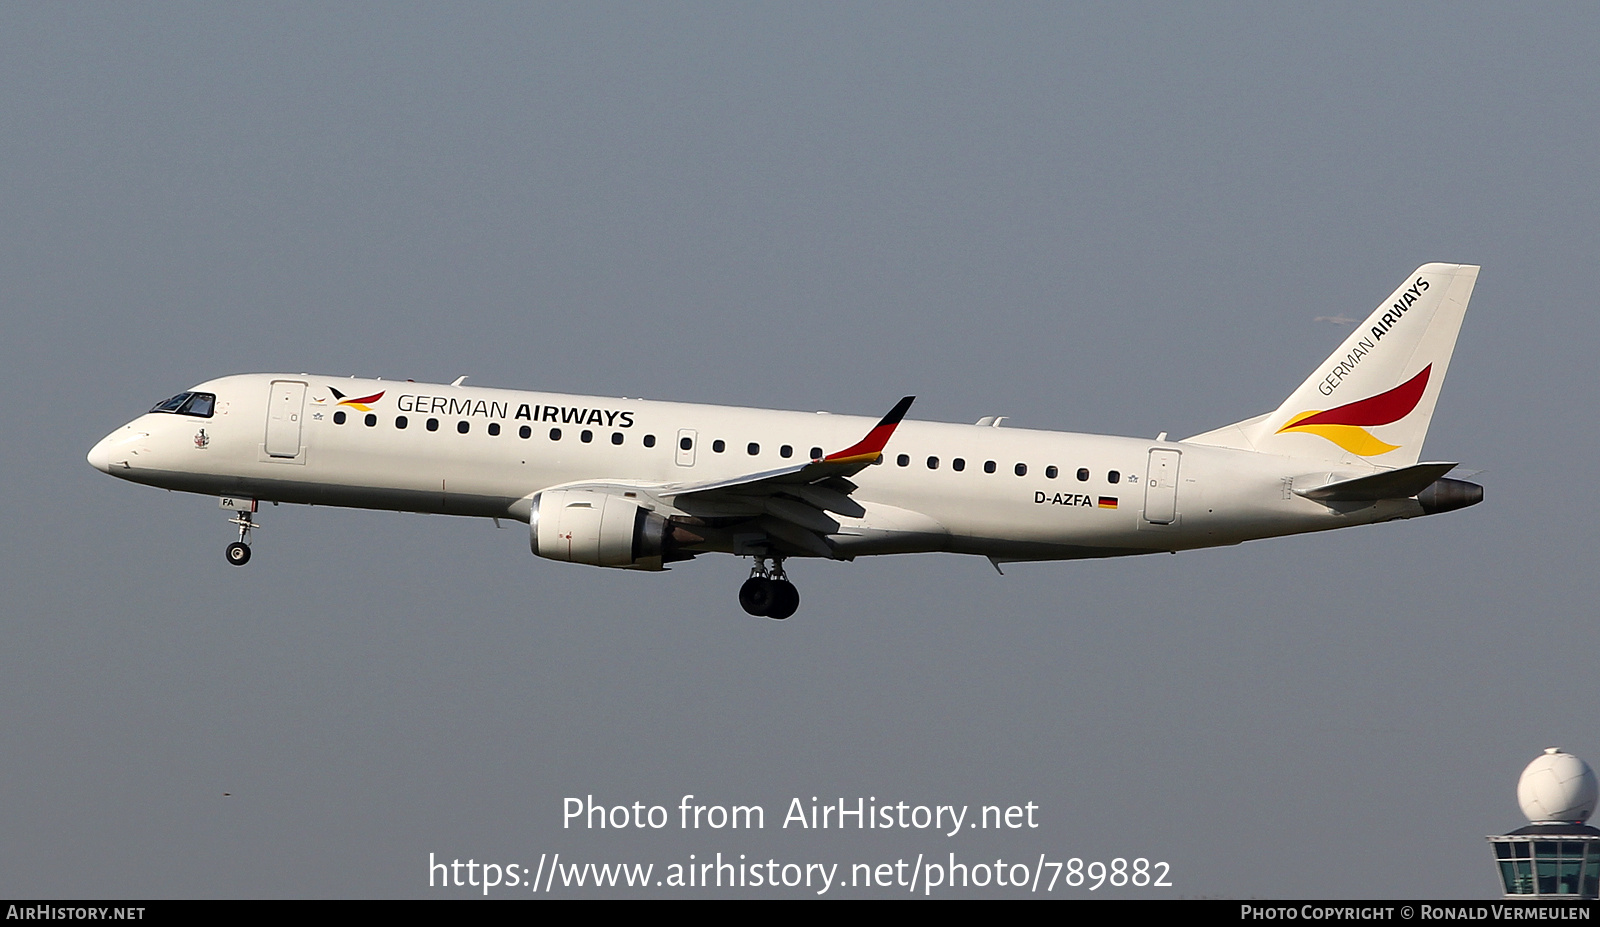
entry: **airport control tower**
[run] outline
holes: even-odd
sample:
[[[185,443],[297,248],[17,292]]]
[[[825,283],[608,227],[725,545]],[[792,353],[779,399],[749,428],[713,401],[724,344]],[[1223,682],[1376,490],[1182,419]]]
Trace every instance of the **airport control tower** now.
[[[1600,830],[1586,823],[1597,806],[1597,782],[1595,772],[1581,759],[1552,746],[1527,766],[1517,784],[1518,801],[1530,824],[1504,835],[1486,837],[1493,845],[1506,898],[1595,899],[1600,896]]]

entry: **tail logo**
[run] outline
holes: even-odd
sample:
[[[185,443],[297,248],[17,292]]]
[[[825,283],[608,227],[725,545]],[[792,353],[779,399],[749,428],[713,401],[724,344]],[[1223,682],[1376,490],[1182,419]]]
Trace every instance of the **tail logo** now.
[[[1291,418],[1277,433],[1294,431],[1315,434],[1358,456],[1371,457],[1392,451],[1400,447],[1382,441],[1366,430],[1366,426],[1386,425],[1398,421],[1411,413],[1419,403],[1427,385],[1431,370],[1431,364],[1408,381],[1388,391],[1325,411],[1313,410],[1300,413]]]
[[[355,398],[348,398],[336,388],[328,387],[334,398],[339,400],[338,405],[351,407],[364,412],[370,411],[370,404],[382,398],[386,391],[382,391],[368,396]]]

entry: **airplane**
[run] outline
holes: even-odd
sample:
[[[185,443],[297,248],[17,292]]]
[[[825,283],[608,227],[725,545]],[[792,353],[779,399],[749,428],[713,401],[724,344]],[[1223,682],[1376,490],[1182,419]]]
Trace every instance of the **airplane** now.
[[[100,440],[87,455],[94,468],[127,481],[219,497],[239,535],[226,551],[229,564],[245,565],[260,503],[292,503],[512,519],[529,525],[531,550],[542,558],[602,567],[654,571],[713,551],[753,559],[738,596],[748,614],[786,620],[799,608],[799,594],[784,569],[789,558],[843,559],[900,553],[947,552],[984,556],[994,564],[1172,552],[1441,513],[1481,502],[1482,486],[1444,476],[1458,464],[1419,458],[1479,267],[1431,262],[1417,269],[1274,411],[1177,441],[1006,428],[998,417],[963,424],[906,420],[913,397],[905,397],[881,418],[467,387],[463,377],[448,385],[288,374],[222,376],[179,393]]]

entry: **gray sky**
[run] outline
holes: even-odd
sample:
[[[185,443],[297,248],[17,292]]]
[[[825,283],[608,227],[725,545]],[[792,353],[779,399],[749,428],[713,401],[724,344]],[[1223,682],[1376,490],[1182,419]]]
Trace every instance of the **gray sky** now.
[[[1549,744],[1600,762],[1595,725],[1595,532],[1582,467],[1596,453],[1594,359],[1600,17],[1588,5],[540,5],[11,5],[0,7],[0,354],[5,648],[0,653],[0,894],[67,897],[457,896],[427,885],[427,856],[527,864],[559,851],[569,861],[673,863],[720,853],[799,863],[1142,857],[1170,862],[1174,889],[1102,889],[1097,896],[1495,896],[1487,834],[1518,827],[1515,776]],[[549,563],[528,554],[526,528],[436,517],[287,507],[266,510],[248,569],[224,563],[229,530],[215,502],[107,480],[82,459],[92,442],[169,394],[227,372],[307,371],[868,414],[916,392],[916,417],[1145,436],[1196,433],[1274,408],[1344,336],[1319,316],[1363,316],[1418,264],[1436,260],[1484,265],[1424,454],[1484,470],[1485,504],[1435,518],[1172,556],[1010,567],[946,555],[790,565],[805,602],[786,624],[745,617],[733,599],[747,564],[713,556],[652,576]],[[778,827],[792,796],[935,804],[1038,804],[1039,828],[1008,833],[802,832]],[[767,808],[761,833],[562,830],[564,796],[675,807],[683,794]]]

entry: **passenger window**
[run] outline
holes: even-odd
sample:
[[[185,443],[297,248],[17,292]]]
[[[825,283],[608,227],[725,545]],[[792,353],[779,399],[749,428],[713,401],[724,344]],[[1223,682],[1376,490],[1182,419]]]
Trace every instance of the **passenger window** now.
[[[429,418],[426,423],[426,429],[431,432],[436,432],[439,427],[439,421],[435,418]],[[339,412],[336,416],[337,421],[342,413]]]
[[[1014,470],[1016,476],[1021,477],[1026,475],[1027,471],[1027,464],[1019,462],[1015,465]]]
[[[344,424],[347,418],[346,414],[343,410],[339,410],[334,413],[333,418],[334,423],[338,425]]]
[[[593,432],[586,429],[580,433],[580,441],[584,443],[591,443],[593,438]]]
[[[965,465],[965,460],[959,457],[952,460],[951,465],[953,470],[959,472],[964,471]]]
[[[367,427],[373,427],[377,425],[378,417],[374,414],[369,413],[364,418],[364,422]]]
[[[461,434],[466,434],[470,431],[470,426],[469,422],[465,420],[460,420],[457,425],[457,431]]]
[[[751,456],[757,456],[759,453],[759,444],[751,442],[747,447],[747,453]]]
[[[1115,484],[1120,481],[1120,475],[1119,471],[1113,470],[1108,472],[1108,479],[1110,483]]]
[[[996,472],[996,462],[992,460],[984,462],[984,472],[987,473],[992,474]]]
[[[644,436],[642,443],[645,448],[653,448],[656,443],[656,437],[652,434],[648,434]]]
[[[1076,475],[1078,480],[1085,482],[1089,480],[1090,472],[1087,468],[1080,468]]]
[[[823,455],[821,447],[811,447],[809,454],[809,458],[813,460],[821,459]]]
[[[487,430],[490,436],[498,436],[502,430],[498,423],[491,423],[487,426]]]
[[[937,470],[939,465],[939,458],[931,455],[927,460],[927,465],[930,470]]]
[[[530,426],[524,425],[519,428],[518,434],[521,439],[530,439],[532,431]]]
[[[562,437],[562,432],[560,428],[551,428],[549,432],[549,439],[552,441],[559,441]]]
[[[686,436],[680,439],[679,446],[681,450],[688,451],[692,449],[693,445],[693,438]]]
[[[400,430],[406,429],[408,425],[408,417],[401,415],[403,416],[397,416],[395,420],[395,427]]]
[[[614,445],[620,445],[623,443],[624,437],[621,432],[614,432],[611,437],[611,443]]]
[[[786,459],[792,457],[793,451],[793,446],[785,444],[781,446],[779,451],[780,457]]]
[[[726,447],[726,443],[721,439],[713,440],[712,449],[714,453],[721,453],[725,451]]]
[[[906,467],[909,465],[910,461],[909,455],[902,454],[897,457],[896,463],[900,467]]]
[[[1045,471],[1045,475],[1047,479],[1054,479],[1058,477],[1059,472],[1057,467],[1053,465],[1048,465]]]

